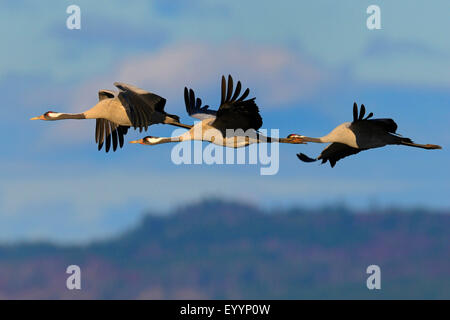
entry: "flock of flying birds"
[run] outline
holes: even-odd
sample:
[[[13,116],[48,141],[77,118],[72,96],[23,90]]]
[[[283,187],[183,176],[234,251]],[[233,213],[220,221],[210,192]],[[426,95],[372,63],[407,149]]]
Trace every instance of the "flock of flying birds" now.
[[[308,142],[321,143],[330,143],[317,158],[311,158],[302,153],[297,154],[298,158],[306,163],[321,160],[325,164],[328,160],[332,168],[342,158],[370,149],[391,145],[402,145],[426,149],[441,149],[441,146],[430,144],[416,144],[411,139],[403,137],[396,133],[397,125],[392,119],[373,119],[373,113],[369,113],[365,118],[365,106],[361,105],[359,111],[357,104],[353,104],[353,121],[344,123],[338,126],[325,136],[318,138],[314,138],[296,134],[291,134],[285,138],[275,138],[265,136],[258,132],[263,124],[255,98],[247,98],[250,92],[248,88],[241,94],[242,85],[239,80],[234,89],[232,76],[228,76],[228,81],[222,75],[220,106],[215,110],[211,110],[208,105],[202,106],[202,100],[195,97],[194,91],[185,87],[184,96],[187,113],[192,117],[202,120],[193,125],[182,124],[178,116],[165,112],[165,99],[155,94],[133,86],[118,82],[114,84],[120,91],[99,90],[99,102],[93,107],[85,112],[74,114],[49,111],[42,115],[30,119],[51,121],[69,119],[96,119],[95,139],[100,151],[104,145],[106,153],[111,149],[116,152],[117,147],[123,148],[124,138],[130,127],[146,131],[151,124],[166,124],[188,129],[185,133],[177,137],[161,137],[147,136],[142,139],[130,142],[146,145],[153,145],[171,142],[178,142],[190,140],[198,140],[207,141],[218,145],[237,148],[256,143],[281,143],[304,144]],[[240,128],[246,135],[239,137],[236,132]]]

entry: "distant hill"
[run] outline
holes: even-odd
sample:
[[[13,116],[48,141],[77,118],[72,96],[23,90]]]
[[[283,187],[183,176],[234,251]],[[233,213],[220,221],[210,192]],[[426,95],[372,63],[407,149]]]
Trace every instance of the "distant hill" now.
[[[80,298],[125,299],[192,299],[201,298],[240,299],[369,298],[399,298],[450,299],[450,213],[432,213],[421,210],[408,211],[388,210],[382,212],[356,213],[344,208],[326,208],[318,210],[295,209],[283,211],[264,212],[257,208],[240,204],[211,201],[190,206],[163,217],[148,215],[138,227],[116,238],[83,246],[59,246],[41,243],[0,246],[0,299],[34,298],[45,299],[76,299]],[[82,272],[82,290],[66,290],[66,267],[72,264],[80,265]],[[379,265],[381,269],[382,289],[369,291],[366,286],[366,267],[373,264]]]

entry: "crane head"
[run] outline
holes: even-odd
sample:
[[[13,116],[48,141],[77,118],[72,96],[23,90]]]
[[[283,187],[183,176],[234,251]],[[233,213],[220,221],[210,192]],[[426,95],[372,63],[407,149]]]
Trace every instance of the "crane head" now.
[[[56,120],[60,114],[52,111],[49,111],[43,114],[43,115],[31,118],[30,120]]]
[[[159,144],[162,139],[162,138],[151,136],[147,136],[142,139],[131,141],[129,142],[134,144],[138,143],[144,145],[152,145]]]

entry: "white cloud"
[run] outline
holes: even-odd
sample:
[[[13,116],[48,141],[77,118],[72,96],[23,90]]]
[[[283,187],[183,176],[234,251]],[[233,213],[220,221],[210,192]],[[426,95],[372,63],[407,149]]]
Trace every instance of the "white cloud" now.
[[[97,92],[101,89],[117,89],[112,85],[116,81],[130,83],[165,97],[168,101],[167,109],[185,116],[183,97],[183,90],[185,86],[193,88],[206,104],[216,108],[220,100],[220,76],[232,74],[236,85],[237,79],[242,81],[244,88],[249,87],[253,96],[257,96],[257,103],[263,108],[277,108],[300,101],[313,95],[329,81],[330,76],[303,57],[285,48],[272,46],[250,45],[231,42],[223,45],[213,45],[201,43],[187,44],[176,44],[162,48],[156,51],[129,58],[116,65],[112,71],[82,84],[67,95],[69,112],[81,112],[95,105],[98,100]],[[93,143],[95,124],[91,121],[69,121],[51,124],[40,140],[39,148],[64,143]],[[207,101],[203,95],[205,92],[214,96],[213,101]],[[65,110],[53,110],[61,113]]]
[[[182,95],[183,87],[187,85],[200,91],[215,90],[217,97],[215,103],[219,100],[220,84],[220,78],[222,74],[226,75],[230,74],[234,76],[235,81],[240,79],[245,87],[249,87],[252,93],[257,96],[257,101],[266,107],[277,107],[298,101],[315,93],[327,80],[325,73],[305,58],[285,48],[273,46],[249,45],[233,42],[224,44],[214,45],[198,43],[186,44],[177,44],[165,47],[157,51],[127,60],[117,68],[116,77],[121,81],[134,83],[150,90],[160,90],[171,97]]]

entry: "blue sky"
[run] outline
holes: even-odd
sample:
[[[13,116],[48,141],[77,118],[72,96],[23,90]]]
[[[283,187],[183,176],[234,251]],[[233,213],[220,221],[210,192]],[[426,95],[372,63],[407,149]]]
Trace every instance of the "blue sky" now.
[[[446,208],[450,207],[448,171],[450,134],[448,128],[450,112],[450,43],[448,39],[450,2],[446,1],[324,1],[245,1],[179,1],[76,1],[24,1],[26,5],[4,0],[0,5],[0,27],[3,43],[0,53],[0,83],[3,95],[2,111],[6,120],[0,128],[2,139],[0,175],[0,241],[19,241],[33,239],[48,239],[62,241],[86,241],[107,236],[136,223],[145,211],[160,212],[210,196],[241,200],[267,207],[302,205],[312,206],[341,201],[356,207],[364,207],[370,204]],[[114,81],[128,82],[167,97],[166,111],[179,114],[184,122],[193,122],[184,112],[182,93],[184,85],[192,87],[211,106],[219,104],[219,76],[230,73],[249,87],[257,98],[264,121],[264,128],[279,128],[282,137],[292,132],[320,137],[342,122],[351,120],[353,100],[363,104],[378,117],[393,117],[398,124],[400,133],[418,142],[441,144],[445,149],[431,152],[403,147],[391,147],[365,152],[338,163],[335,168],[299,162],[295,155],[299,151],[316,156],[324,145],[280,146],[280,170],[276,176],[260,176],[258,166],[176,166],[170,161],[171,145],[148,147],[129,145],[114,154],[97,153],[94,141],[94,121],[30,122],[29,118],[51,110],[61,112],[81,112],[96,103],[98,89],[111,89]],[[366,8],[373,3],[381,7],[381,30],[368,30]],[[68,30],[66,7],[76,3],[81,9],[81,30]],[[170,135],[173,128],[154,126],[149,130],[151,135]],[[141,137],[136,131],[126,136],[127,141]]]

